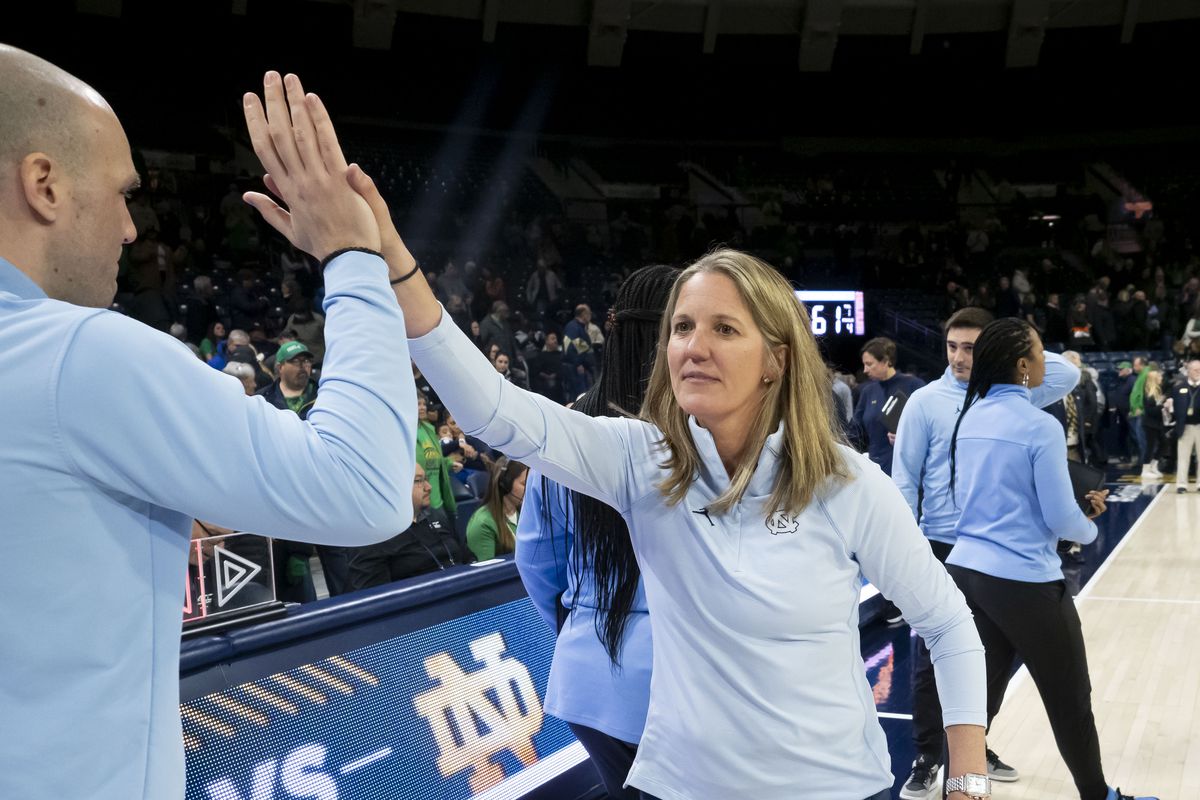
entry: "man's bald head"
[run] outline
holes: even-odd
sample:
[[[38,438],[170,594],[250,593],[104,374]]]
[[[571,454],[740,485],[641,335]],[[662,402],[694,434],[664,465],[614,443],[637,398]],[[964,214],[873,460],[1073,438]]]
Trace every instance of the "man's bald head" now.
[[[128,143],[119,121],[105,100],[90,86],[47,61],[17,48],[0,45],[0,257],[20,268],[52,298],[87,306],[105,306],[112,300],[122,246],[133,241],[137,234],[124,201],[139,182]]]
[[[31,152],[43,152],[60,162],[65,168],[74,169],[82,165],[88,149],[87,112],[112,112],[104,98],[86,83],[47,61],[23,50],[0,44],[0,165],[0,180],[10,179],[18,163]]]

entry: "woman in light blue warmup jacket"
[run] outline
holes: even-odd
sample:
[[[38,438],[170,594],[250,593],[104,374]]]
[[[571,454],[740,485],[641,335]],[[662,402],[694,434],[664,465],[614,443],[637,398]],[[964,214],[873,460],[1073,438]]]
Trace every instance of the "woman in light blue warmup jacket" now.
[[[644,590],[625,523],[617,511],[585,495],[569,491],[551,480],[531,473],[517,535],[516,562],[529,595],[547,623],[559,632],[545,700],[545,711],[566,720],[591,757],[610,796],[618,800],[637,800],[637,791],[622,788],[640,741],[649,702],[652,652],[650,626]],[[634,273],[621,285],[609,317],[603,369],[596,383],[572,407],[588,416],[614,416],[640,408],[654,358],[662,313],[679,270],[664,266],[649,266]]]
[[[712,252],[682,272],[669,299],[641,418],[588,417],[507,383],[444,313],[392,225],[385,204],[370,181],[353,167],[348,177],[375,211],[386,259],[402,277],[395,283],[414,359],[465,431],[560,483],[615,508],[627,524],[653,620],[653,667],[647,720],[627,784],[661,800],[725,798],[855,800],[887,798],[894,778],[859,647],[858,594],[863,575],[889,595],[928,644],[943,680],[939,685],[950,751],[950,800],[989,795],[983,739],[986,710],[982,647],[961,594],[933,556],[895,485],[869,460],[840,443],[832,415],[830,381],[802,305],[780,273],[752,256],[727,249]]]
[[[1031,391],[1043,384],[1046,368],[1042,344],[1036,330],[1024,320],[1006,318],[990,323],[975,340],[972,371],[963,407],[951,441],[951,487],[961,512],[947,567],[969,603],[986,650],[989,724],[997,712],[1018,658],[1026,664],[1042,698],[1059,749],[1083,800],[1155,800],[1128,796],[1107,785],[1102,766],[1081,624],[1064,579],[1056,547],[1059,538],[1088,545],[1098,536],[1094,519],[1104,511],[1107,492],[1089,492],[1090,512],[1086,516],[1076,503],[1068,470],[1066,442],[1060,422],[1030,403]]]

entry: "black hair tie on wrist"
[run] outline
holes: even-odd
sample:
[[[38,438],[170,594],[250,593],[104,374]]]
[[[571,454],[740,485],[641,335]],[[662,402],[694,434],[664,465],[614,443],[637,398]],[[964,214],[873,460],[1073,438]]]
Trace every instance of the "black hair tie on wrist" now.
[[[404,282],[413,277],[421,269],[418,263],[410,272],[399,278],[389,281],[390,285],[394,286]]]
[[[349,247],[336,250],[329,254],[320,261],[320,270],[323,271],[331,261],[343,254],[350,252],[360,252],[380,257],[382,258],[382,253],[373,249],[362,247]]]

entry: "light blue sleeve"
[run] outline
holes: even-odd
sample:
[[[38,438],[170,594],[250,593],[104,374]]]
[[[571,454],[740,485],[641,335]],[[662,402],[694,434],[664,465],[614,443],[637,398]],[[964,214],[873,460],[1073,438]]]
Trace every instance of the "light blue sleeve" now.
[[[595,498],[621,512],[629,508],[633,499],[654,490],[652,486],[635,487],[643,465],[633,463],[630,441],[636,429],[648,427],[646,423],[625,418],[593,417],[572,411],[540,395],[522,389],[505,380],[444,312],[438,325],[426,335],[409,341],[412,357],[464,431],[515,460],[522,461],[562,485]],[[639,446],[639,461],[644,460],[647,448]]]
[[[866,578],[899,607],[912,628],[926,641],[931,653],[945,725],[987,725],[985,652],[964,597],[936,557],[916,524],[900,492],[881,470],[863,456],[848,456],[859,461],[858,475],[826,509],[832,523],[842,534]]]
[[[906,404],[900,418],[895,442],[891,477],[911,511],[914,520],[919,521],[919,493],[922,485],[929,446],[929,424],[922,395],[916,394]]]
[[[1078,506],[1071,483],[1067,463],[1067,448],[1060,424],[1054,418],[1047,418],[1043,424],[1047,427],[1046,434],[1036,437],[1033,452],[1034,489],[1044,523],[1058,538],[1085,544],[1093,543],[1099,532],[1094,522],[1088,519]]]
[[[145,502],[234,529],[278,537],[343,545],[362,545],[386,539],[411,525],[411,484],[414,473],[416,399],[407,350],[403,316],[388,285],[386,264],[378,257],[353,251],[337,258],[326,267],[326,354],[317,401],[304,422],[292,411],[276,409],[260,397],[246,397],[241,382],[209,367],[173,338],[116,313],[98,313],[82,324],[65,350],[53,399],[62,450],[78,472],[134,502]]]
[[[552,630],[557,631],[559,599],[568,586],[567,567],[571,543],[564,516],[557,513],[565,495],[556,484],[549,483],[553,496],[545,497],[542,490],[543,476],[535,470],[530,470],[526,479],[526,489],[516,534],[515,562],[526,590],[539,613]],[[548,530],[546,523],[547,502],[549,503],[550,523]]]
[[[1081,371],[1059,354],[1048,352],[1044,352],[1046,371],[1042,384],[1030,390],[1030,401],[1036,408],[1044,408],[1062,399],[1077,386],[1081,377]]]

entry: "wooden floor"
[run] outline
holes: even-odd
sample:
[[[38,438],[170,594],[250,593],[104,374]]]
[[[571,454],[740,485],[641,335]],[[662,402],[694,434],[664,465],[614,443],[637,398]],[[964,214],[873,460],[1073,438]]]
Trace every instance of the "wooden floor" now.
[[[1093,688],[1093,701],[1106,776],[1110,784],[1140,795],[1154,795],[1166,800],[1195,800],[1200,797],[1200,494],[1177,495],[1168,483],[1076,600],[1084,628]],[[994,799],[1075,800],[1079,797],[1057,751],[1041,701],[1024,668],[1015,678],[988,737],[990,746],[1022,773],[1020,782],[994,785]]]

